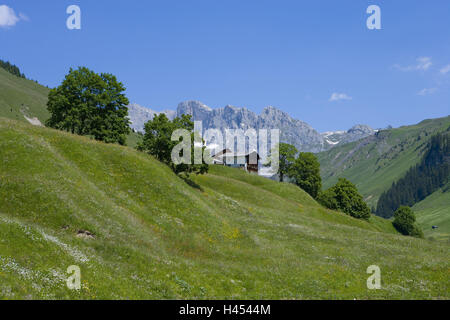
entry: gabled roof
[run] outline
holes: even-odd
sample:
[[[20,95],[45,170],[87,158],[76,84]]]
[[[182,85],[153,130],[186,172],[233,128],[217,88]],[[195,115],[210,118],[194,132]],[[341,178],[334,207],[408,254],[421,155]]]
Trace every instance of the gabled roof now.
[[[226,153],[230,153],[233,152],[229,149],[224,149],[211,157],[215,158],[218,157]]]
[[[251,156],[251,155],[256,153],[258,160],[261,159],[259,155],[256,150],[251,151],[253,152],[247,153],[234,153],[229,149],[225,149],[213,156],[213,158],[218,159],[234,157],[246,157]]]

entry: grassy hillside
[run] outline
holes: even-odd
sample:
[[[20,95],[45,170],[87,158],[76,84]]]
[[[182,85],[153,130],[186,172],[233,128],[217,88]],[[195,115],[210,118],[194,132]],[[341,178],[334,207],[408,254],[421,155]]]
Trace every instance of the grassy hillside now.
[[[49,116],[46,106],[48,93],[49,89],[29,80],[12,75],[4,69],[0,68],[0,117],[4,117],[22,121],[27,121],[24,116],[31,118],[37,117],[43,123]]]
[[[323,180],[325,189],[331,186],[341,177],[345,177],[355,183],[369,205],[375,207],[380,195],[391,187],[392,183],[403,177],[410,168],[421,161],[428,142],[431,136],[437,132],[446,130],[450,125],[450,117],[426,120],[418,124],[380,132],[377,136],[370,137],[350,144],[344,145],[318,155],[321,166]],[[438,192],[413,208],[417,212],[419,224],[423,229],[426,236],[434,236],[440,239],[445,239],[450,232],[450,216],[448,209],[450,205],[449,193]],[[439,231],[432,231],[430,223],[439,223],[440,227]]]
[[[0,67],[0,117],[17,120],[24,122],[29,122],[25,117],[30,119],[37,118],[43,125],[50,116],[46,106],[48,98],[49,89],[36,83],[36,82],[12,75]],[[127,144],[132,147],[135,147],[140,140],[140,136],[132,132],[128,137]]]
[[[416,125],[403,127],[379,132],[377,136],[372,136],[353,143],[337,147],[329,151],[318,154],[322,172],[324,187],[328,188],[337,182],[338,178],[344,177],[356,184],[370,206],[374,206],[382,192],[386,191],[395,181],[404,176],[407,170],[421,160],[428,140],[434,133],[447,129],[450,125],[450,116],[443,118],[426,120]]]
[[[416,204],[413,209],[416,213],[418,223],[422,228],[426,237],[442,240],[450,240],[450,183],[447,186],[437,191],[422,201]],[[434,230],[431,228],[434,226],[438,226],[439,228]]]
[[[403,298],[448,299],[449,248],[447,244],[394,235],[388,222],[375,218],[369,223],[324,209],[297,187],[250,175],[236,169],[212,167],[209,175],[196,177],[188,184],[152,158],[126,147],[102,144],[89,139],[6,119],[0,119],[0,299],[77,298],[97,299],[108,298],[152,299],[163,298],[263,298],[302,299],[325,298],[354,299]],[[71,265],[81,266],[83,289],[79,292],[69,291],[65,286],[66,268]],[[367,267],[374,264],[381,267],[383,289],[375,291],[366,289]],[[93,237],[86,237],[87,230]]]

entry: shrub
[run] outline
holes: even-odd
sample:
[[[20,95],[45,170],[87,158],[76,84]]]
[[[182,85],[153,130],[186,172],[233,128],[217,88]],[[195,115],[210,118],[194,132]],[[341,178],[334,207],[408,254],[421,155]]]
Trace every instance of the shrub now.
[[[362,195],[360,195],[355,185],[346,179],[341,178],[336,185],[329,189],[319,195],[318,200],[321,204],[330,209],[335,210],[341,211],[353,217],[366,220],[370,218],[370,209],[364,201]]]
[[[423,233],[417,225],[415,224],[416,220],[415,215],[411,208],[405,206],[401,206],[394,214],[394,218],[393,225],[398,231],[404,235],[416,237],[423,238]]]

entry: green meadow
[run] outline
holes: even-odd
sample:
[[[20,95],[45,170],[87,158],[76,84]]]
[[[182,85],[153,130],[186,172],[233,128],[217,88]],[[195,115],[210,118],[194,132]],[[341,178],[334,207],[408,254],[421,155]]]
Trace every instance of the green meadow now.
[[[448,243],[407,237],[397,234],[389,221],[374,217],[367,222],[324,209],[298,187],[261,178],[236,169],[212,166],[208,175],[192,176],[188,182],[176,176],[170,169],[153,158],[128,147],[100,143],[87,138],[32,125],[25,122],[0,118],[0,299],[388,299],[449,299],[450,250]],[[80,266],[82,287],[80,291],[69,290],[66,285],[67,268],[72,265]],[[380,266],[382,289],[367,290],[367,270],[370,265]]]

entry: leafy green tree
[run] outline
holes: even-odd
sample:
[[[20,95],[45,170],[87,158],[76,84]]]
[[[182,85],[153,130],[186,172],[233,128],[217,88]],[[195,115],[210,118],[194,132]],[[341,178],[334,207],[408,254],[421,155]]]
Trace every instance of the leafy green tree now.
[[[414,213],[410,207],[405,206],[401,206],[394,214],[394,218],[393,225],[398,231],[404,235],[412,236],[416,237],[423,238],[423,233],[420,229],[416,224],[416,218]]]
[[[170,166],[175,173],[184,173],[188,175],[191,173],[202,174],[207,173],[209,167],[203,160],[201,164],[189,164],[185,163],[175,164],[172,160],[172,150],[182,141],[172,141],[172,134],[178,129],[184,129],[190,132],[190,145],[194,146],[191,150],[191,160],[194,160],[194,152],[195,146],[194,141],[199,139],[195,139],[194,126],[190,115],[183,115],[174,119],[173,121],[170,121],[165,114],[159,114],[145,124],[144,129],[145,133],[141,142],[138,144],[137,149],[153,156],[160,161]],[[199,147],[201,153],[203,153],[204,147]]]
[[[291,167],[295,160],[295,157],[298,152],[298,151],[295,147],[295,146],[285,143],[280,143],[279,148],[279,168],[278,173],[280,177],[280,181],[284,182],[284,176],[289,174]]]
[[[279,159],[279,165],[277,174],[278,174],[281,182],[283,182],[286,175],[288,175],[291,166],[295,160],[295,157],[298,151],[295,146],[285,143],[280,143],[272,150],[271,155],[278,155]],[[272,160],[269,156],[269,160],[265,166],[271,166]]]
[[[99,75],[85,67],[81,67],[76,70],[71,69],[60,86],[50,91],[47,106],[51,116],[47,121],[46,125],[53,128],[68,131],[75,134],[84,135],[91,135],[97,140],[109,143],[118,143],[124,145],[126,141],[126,137],[130,132],[127,105],[130,103],[124,94],[125,89],[122,83],[118,82],[114,75],[103,73]]]
[[[314,198],[318,198],[317,197],[322,187],[322,182],[320,172],[320,165],[315,155],[311,153],[300,153],[298,156],[289,168],[289,175],[291,179],[293,179],[294,183],[308,193]]]
[[[319,202],[326,207],[333,210],[341,211],[353,217],[366,220],[370,218],[370,209],[364,201],[362,195],[360,195],[355,185],[351,183],[351,182],[344,178],[340,178],[336,185],[325,191],[326,192],[321,193],[318,199]]]
[[[177,143],[172,141],[171,140],[172,133],[177,129],[176,125],[171,121],[167,117],[164,113],[163,114],[155,115],[153,119],[144,124],[144,129],[145,133],[142,140],[138,145],[137,150],[144,151],[153,156],[160,161],[170,165],[171,162],[171,152],[173,148]],[[190,131],[190,125],[184,128]]]

